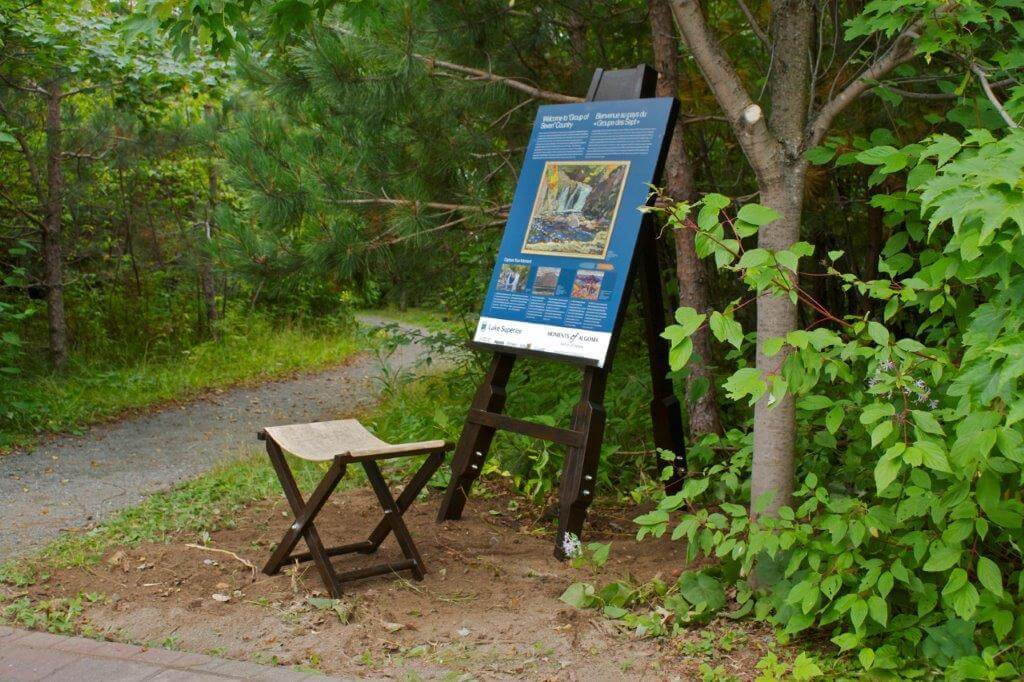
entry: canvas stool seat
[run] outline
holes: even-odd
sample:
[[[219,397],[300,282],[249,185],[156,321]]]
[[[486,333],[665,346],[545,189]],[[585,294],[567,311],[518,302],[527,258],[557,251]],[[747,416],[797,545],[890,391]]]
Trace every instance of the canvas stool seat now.
[[[342,583],[370,576],[407,570],[418,580],[423,579],[425,568],[402,516],[441,464],[449,444],[442,440],[392,444],[379,439],[355,419],[267,427],[259,432],[258,438],[266,442],[267,452],[295,518],[263,569],[264,573],[274,576],[286,563],[313,561],[330,594],[335,597],[342,595]],[[324,547],[314,523],[315,518],[337,486],[351,462],[362,466],[385,515],[365,541],[329,548]],[[338,573],[334,569],[329,557],[352,553],[372,554],[392,532],[406,560]],[[426,459],[396,499],[392,494],[377,464],[377,460],[424,455]],[[331,466],[308,500],[304,500],[284,456],[285,452],[306,461],[331,462]],[[292,553],[300,537],[305,539],[309,552]]]

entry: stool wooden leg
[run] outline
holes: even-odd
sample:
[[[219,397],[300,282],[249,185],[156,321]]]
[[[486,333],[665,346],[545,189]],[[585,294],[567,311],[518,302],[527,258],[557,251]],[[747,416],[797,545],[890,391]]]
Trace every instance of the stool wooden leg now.
[[[425,570],[422,559],[402,518],[402,512],[398,507],[376,462],[369,460],[362,463],[367,476],[385,514],[384,521],[389,524],[402,551],[406,558],[413,562],[411,569],[414,577],[418,580],[422,580],[425,574]]]
[[[313,520],[337,485],[345,471],[345,465],[336,459],[312,495],[308,504],[304,502],[298,487],[281,450],[277,443],[269,437],[266,442],[269,457],[280,481],[287,500],[295,515],[295,520],[263,569],[264,573],[271,575],[276,574],[287,559],[301,535],[305,540],[312,558],[329,593],[336,598],[342,595],[341,587]]]
[[[397,498],[396,503],[399,514],[404,514],[443,462],[444,456],[444,450],[429,455]],[[370,535],[368,540],[373,546],[372,551],[376,551],[391,532],[391,527],[386,519],[382,519]]]

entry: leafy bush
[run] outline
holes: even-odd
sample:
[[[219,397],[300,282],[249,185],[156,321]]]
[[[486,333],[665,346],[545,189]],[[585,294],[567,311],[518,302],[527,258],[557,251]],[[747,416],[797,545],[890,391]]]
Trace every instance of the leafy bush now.
[[[660,621],[665,632],[726,606],[720,595],[726,583],[737,587],[731,616],[750,614],[773,621],[786,639],[812,629],[827,630],[840,651],[855,651],[860,665],[869,670],[943,669],[956,680],[1008,678],[1023,675],[1024,581],[1020,551],[1024,516],[1024,392],[1024,318],[1020,306],[1024,290],[1024,134],[1015,131],[998,140],[986,131],[975,131],[963,141],[941,134],[906,147],[874,146],[853,153],[858,161],[875,167],[870,182],[878,185],[887,175],[906,173],[905,188],[872,199],[895,229],[884,249],[880,269],[888,278],[865,282],[840,270],[842,252],[828,253],[827,274],[877,303],[878,313],[837,318],[795,284],[799,261],[813,254],[805,242],[781,252],[743,248],[743,240],[775,217],[769,209],[744,207],[734,220],[719,220],[727,201],[713,194],[702,200],[696,223],[698,251],[741,278],[751,295],[782,294],[807,304],[817,314],[810,327],[763,343],[780,359],[779,372],[768,376],[743,365],[724,381],[725,395],[737,402],[775,401],[788,392],[796,396],[800,487],[776,515],[758,514],[769,500],[753,500],[751,513],[739,503],[750,497],[751,440],[747,428],[707,438],[691,453],[691,461],[707,465],[679,494],[662,497],[654,510],[637,518],[638,536],[665,534],[687,543],[688,558],[715,557],[718,566],[654,590],[672,617]],[[673,366],[680,369],[688,360],[691,334],[705,323],[719,340],[745,351],[751,343],[731,314],[743,301],[709,315],[683,308],[666,334],[673,346]],[[577,603],[592,600],[645,630],[657,632],[649,617],[617,612],[635,604],[635,592],[623,586],[597,590],[573,586]],[[690,206],[674,207],[671,221],[681,230]]]

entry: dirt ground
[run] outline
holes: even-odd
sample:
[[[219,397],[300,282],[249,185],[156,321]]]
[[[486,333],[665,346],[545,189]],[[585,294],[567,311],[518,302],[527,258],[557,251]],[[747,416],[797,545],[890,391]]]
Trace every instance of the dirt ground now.
[[[90,568],[58,571],[28,594],[37,599],[97,592],[105,597],[86,607],[82,624],[114,640],[146,643],[264,663],[308,666],[329,674],[376,679],[535,679],[539,680],[702,679],[701,663],[741,679],[754,679],[754,664],[767,651],[768,632],[754,626],[717,623],[672,639],[641,639],[592,611],[579,611],[557,600],[564,589],[577,579],[603,582],[628,575],[643,581],[659,574],[670,580],[685,563],[679,544],[664,539],[632,543],[628,517],[612,518],[594,512],[585,540],[614,541],[610,561],[597,573],[558,562],[552,555],[551,525],[537,520],[535,508],[519,511],[513,498],[494,492],[469,501],[462,521],[434,524],[438,495],[417,502],[405,517],[430,573],[422,583],[390,576],[365,580],[349,586],[337,612],[308,600],[326,596],[311,563],[272,577],[253,571],[231,555],[187,546],[199,539],[185,534],[169,542],[111,551],[103,562]],[[213,533],[207,547],[229,550],[259,569],[291,519],[283,499],[256,503],[239,516],[235,528]],[[376,501],[368,491],[338,492],[319,517],[318,527],[327,546],[361,540],[380,516]],[[401,557],[392,537],[375,557],[340,557],[334,560],[339,570]]]

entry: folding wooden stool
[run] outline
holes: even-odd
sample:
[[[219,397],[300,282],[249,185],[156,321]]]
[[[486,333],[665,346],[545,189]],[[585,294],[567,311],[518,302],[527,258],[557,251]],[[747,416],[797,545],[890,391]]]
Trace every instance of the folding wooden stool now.
[[[313,560],[331,597],[340,597],[344,583],[371,576],[409,570],[415,579],[422,580],[425,573],[424,565],[402,516],[441,464],[449,444],[441,440],[435,440],[402,444],[389,444],[377,438],[356,420],[339,420],[324,422],[268,427],[259,432],[258,439],[266,441],[267,451],[295,518],[262,571],[273,576],[287,563]],[[362,466],[384,513],[383,517],[365,541],[325,549],[313,521],[340,481],[351,462]],[[331,564],[330,557],[352,553],[373,554],[392,531],[404,556],[404,560],[338,573]],[[392,495],[376,461],[423,454],[429,455],[396,499]],[[331,466],[308,500],[304,501],[284,456],[284,451],[307,461],[332,462]],[[300,537],[304,538],[309,551],[291,554]]]

